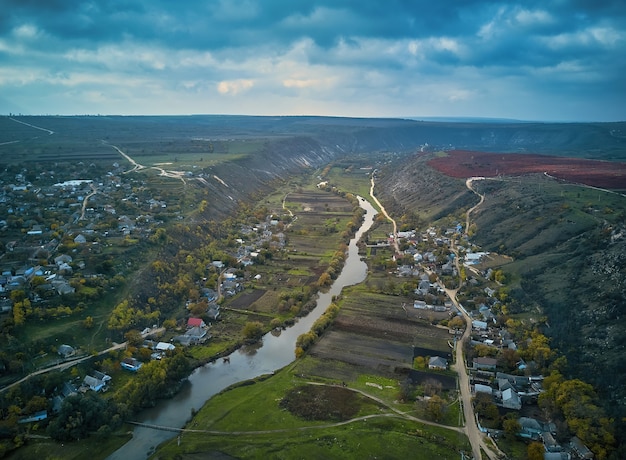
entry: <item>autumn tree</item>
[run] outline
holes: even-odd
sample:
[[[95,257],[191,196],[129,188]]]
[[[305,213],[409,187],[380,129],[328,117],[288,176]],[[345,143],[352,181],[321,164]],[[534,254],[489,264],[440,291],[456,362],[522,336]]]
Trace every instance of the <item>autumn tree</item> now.
[[[256,321],[252,322],[247,322],[242,329],[242,334],[247,341],[256,341],[260,339],[263,335],[263,323]]]
[[[527,448],[527,456],[528,460],[544,460],[544,454],[545,450],[543,444],[539,442],[531,442]]]
[[[521,430],[521,426],[517,418],[513,417],[506,417],[503,423],[503,428],[507,437],[513,439]]]
[[[438,395],[433,395],[427,402],[426,409],[426,413],[429,418],[435,421],[439,422],[443,418],[445,411],[446,405],[444,400]]]

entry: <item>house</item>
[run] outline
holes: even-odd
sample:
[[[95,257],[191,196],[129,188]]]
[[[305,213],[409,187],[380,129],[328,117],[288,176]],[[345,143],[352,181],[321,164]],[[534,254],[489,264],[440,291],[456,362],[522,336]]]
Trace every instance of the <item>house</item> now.
[[[95,370],[90,374],[96,379],[100,380],[106,384],[110,381],[112,380],[111,376],[96,370]]]
[[[30,229],[27,233],[27,235],[42,235],[43,231],[40,225],[33,225],[31,231]]]
[[[75,288],[71,286],[67,280],[61,279],[57,279],[51,282],[51,284],[58,293],[60,295],[67,295],[72,294],[75,292]]]
[[[477,320],[473,320],[472,322],[472,326],[474,329],[481,330],[486,330],[487,328],[487,323],[484,321]]]
[[[583,443],[578,437],[573,437],[570,442],[570,446],[572,450],[579,458],[584,460],[593,459],[593,454]]]
[[[207,326],[201,318],[195,318],[191,317],[190,319],[189,317],[187,324],[187,328],[191,328],[198,327],[203,328]]]
[[[571,456],[568,453],[564,452],[544,452],[543,460],[571,460]]]
[[[488,370],[496,370],[497,361],[495,358],[483,357],[473,358],[473,369]]]
[[[210,303],[206,313],[209,318],[216,321],[220,314],[220,306],[215,303]]]
[[[61,266],[63,264],[67,264],[71,263],[73,259],[72,258],[71,256],[64,254],[62,254],[54,258],[54,261],[57,266]]]
[[[414,302],[414,308],[419,309],[425,310],[426,308],[426,301],[416,300]]]
[[[549,432],[542,432],[542,436],[545,452],[561,452],[562,448],[558,443],[553,435]]]
[[[185,335],[190,337],[192,342],[195,341],[199,341],[206,336],[208,332],[208,328],[204,327],[195,326],[187,330],[186,334]],[[172,344],[172,348],[173,350],[173,346]]]
[[[431,285],[430,281],[426,280],[422,280],[421,282],[420,280],[418,287],[415,291],[416,295],[424,295],[428,293]]]
[[[536,419],[528,417],[519,417],[518,421],[522,430],[518,434],[520,437],[528,439],[538,440],[544,431],[540,423]]]
[[[202,295],[207,298],[208,302],[214,301],[218,299],[218,295],[216,291],[212,289],[208,288],[203,288],[202,291]]]
[[[155,348],[156,351],[163,352],[170,351],[175,349],[175,347],[173,344],[165,342],[158,342]]]
[[[85,236],[81,234],[78,234],[74,239],[74,243],[81,244],[85,244],[87,241]]]
[[[437,356],[434,356],[429,359],[429,363],[428,365],[429,369],[442,370],[446,370],[447,368],[447,360],[441,357]]]
[[[85,377],[83,381],[83,386],[88,388],[90,390],[97,392],[101,391],[105,386],[106,384],[105,382],[97,378],[90,375],[85,376]]]
[[[502,404],[504,408],[512,409],[517,410],[521,409],[522,403],[521,405],[521,400],[518,394],[512,388],[508,388],[502,392]]]
[[[137,359],[133,358],[124,358],[121,362],[120,364],[122,368],[135,372],[139,370],[141,367],[143,363],[139,362]]]
[[[66,359],[76,354],[76,350],[72,347],[69,345],[64,344],[60,346],[59,347],[57,351],[60,356],[65,359]]]
[[[61,393],[63,397],[64,398],[78,394],[78,392],[75,386],[70,382],[65,382],[62,388],[61,389]]]
[[[482,384],[476,384],[475,383],[474,388],[475,393],[485,393],[490,395],[494,392],[490,386]]]
[[[518,391],[528,387],[530,383],[530,379],[528,376],[524,376],[512,375],[499,372],[496,375],[496,379],[499,381],[505,379],[509,381],[514,388]]]

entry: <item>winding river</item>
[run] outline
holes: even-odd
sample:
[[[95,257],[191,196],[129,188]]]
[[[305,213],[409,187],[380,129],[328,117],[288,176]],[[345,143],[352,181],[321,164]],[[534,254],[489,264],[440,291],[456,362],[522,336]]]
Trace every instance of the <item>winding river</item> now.
[[[377,212],[369,202],[358,196],[360,206],[365,210],[363,223],[349,244],[347,257],[342,271],[329,290],[319,294],[316,308],[304,318],[300,318],[297,323],[276,336],[269,333],[264,336],[260,347],[253,350],[241,349],[230,354],[230,363],[219,360],[196,369],[190,376],[188,381],[174,398],[162,401],[155,407],[141,412],[137,421],[148,424],[171,427],[183,427],[190,418],[193,410],[199,410],[208,399],[230,385],[279,370],[294,360],[295,343],[298,336],[309,331],[314,321],[320,317],[331,303],[333,296],[339,295],[344,287],[360,283],[365,279],[367,272],[367,265],[359,258],[357,244],[363,234],[372,226],[374,217]],[[131,440],[111,455],[108,460],[119,460],[144,458],[151,454],[160,443],[175,436],[174,432],[164,431],[141,427],[136,427]]]

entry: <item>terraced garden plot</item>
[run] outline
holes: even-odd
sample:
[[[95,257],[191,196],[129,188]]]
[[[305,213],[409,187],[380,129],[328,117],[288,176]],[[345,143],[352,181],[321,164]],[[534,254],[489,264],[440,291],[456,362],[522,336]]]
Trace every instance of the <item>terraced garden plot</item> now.
[[[311,349],[310,356],[325,363],[331,370],[325,370],[320,366],[315,368],[314,372],[321,372],[320,376],[331,376],[335,373],[358,374],[357,369],[362,373],[396,376],[400,373],[410,371],[413,363],[413,346],[419,346],[449,352],[448,344],[449,336],[447,330],[436,328],[419,319],[417,311],[411,307],[402,308],[402,304],[408,304],[410,299],[394,296],[387,296],[363,291],[358,288],[354,288],[344,293],[339,314],[332,326]]]
[[[249,292],[244,292],[229,304],[229,308],[240,309],[244,309],[255,310],[252,308],[258,299],[262,298],[267,291],[260,289],[255,289]]]
[[[290,205],[295,205],[296,209],[291,210],[299,215],[300,212],[309,213],[334,212],[352,214],[352,205],[344,198],[327,191],[321,190],[303,190],[289,193],[286,200],[286,207],[290,209]]]
[[[412,364],[412,347],[405,343],[393,341],[389,339],[379,339],[360,334],[333,330],[324,335],[324,339],[313,347],[312,356],[318,358],[330,358],[351,364],[360,366],[385,373],[394,372],[396,368],[410,368]]]

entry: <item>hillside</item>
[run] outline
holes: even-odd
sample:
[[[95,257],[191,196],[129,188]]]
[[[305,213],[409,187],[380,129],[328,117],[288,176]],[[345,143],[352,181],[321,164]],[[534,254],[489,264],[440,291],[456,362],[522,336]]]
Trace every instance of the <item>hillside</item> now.
[[[626,365],[624,354],[626,326],[620,319],[626,312],[626,198],[622,195],[579,185],[574,185],[537,173],[514,176],[500,176],[472,182],[474,189],[485,196],[485,202],[471,214],[471,241],[483,249],[513,256],[513,261],[502,268],[513,275],[509,293],[511,313],[522,318],[545,315],[545,323],[539,327],[552,339],[552,346],[559,349],[568,359],[570,376],[580,378],[593,384],[600,392],[610,413],[618,420],[626,414]],[[469,196],[463,193],[464,180],[451,178],[430,168],[428,156],[413,156],[382,171],[380,183],[385,205],[389,205],[396,215],[418,212],[437,218],[449,215],[464,223],[464,212],[479,201],[476,195]],[[458,162],[449,166],[458,170]]]
[[[142,154],[159,155],[165,152],[184,156],[194,152],[223,152],[233,142],[307,137],[327,150],[345,154],[384,151],[413,151],[423,148],[427,150],[460,149],[499,152],[537,153],[611,160],[626,160],[626,122],[612,123],[474,123],[432,122],[397,119],[373,119],[314,117],[269,117],[204,115],[200,116],[154,117],[122,116],[74,117],[18,117],[21,124],[7,117],[0,117],[0,153],[12,153],[12,157],[2,156],[12,161],[25,159],[47,161],[71,160],[87,155],[109,160],[116,156],[102,141],[135,149]],[[35,129],[21,123],[28,123],[45,129]]]

